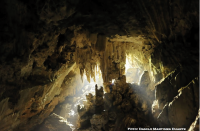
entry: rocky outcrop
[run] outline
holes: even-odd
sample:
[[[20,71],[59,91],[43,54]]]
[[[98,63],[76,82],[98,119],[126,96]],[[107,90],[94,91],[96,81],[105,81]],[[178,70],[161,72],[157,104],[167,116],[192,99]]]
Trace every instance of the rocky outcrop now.
[[[195,79],[191,81],[188,85],[179,89],[179,93],[169,104],[167,103],[164,107],[161,113],[159,114],[158,119],[160,122],[160,124],[162,124],[166,125],[170,127],[184,127],[188,129],[190,125],[194,120],[198,112],[199,94],[198,96],[199,88],[199,79],[197,76]]]
[[[168,116],[170,123],[173,127],[187,127],[187,129],[194,120],[198,112],[199,94],[198,96],[199,88],[199,78],[195,78],[186,88],[183,88],[179,90],[179,94],[177,98],[175,98],[170,104],[169,102],[168,112]],[[184,107],[184,108],[182,107],[183,105]],[[177,111],[178,109],[178,113]]]
[[[167,102],[171,102],[176,95],[178,94],[178,90],[183,87],[190,83],[194,77],[198,75],[198,72],[194,72],[194,67],[192,66],[189,68],[188,66],[182,67],[184,66],[178,66],[175,70],[164,79],[156,87],[156,100],[158,100],[159,108],[162,110],[164,106]]]
[[[156,124],[157,123],[153,123],[151,114],[150,110],[151,104],[147,97],[146,98],[146,93],[141,90],[142,87],[138,85],[126,83],[125,76],[122,76],[122,77],[115,81],[115,87],[113,87],[113,91],[109,93],[105,93],[103,99],[101,88],[100,90],[96,90],[96,94],[95,97],[91,97],[87,96],[87,103],[90,103],[90,106],[86,106],[82,109],[78,108],[79,115],[79,119],[80,127],[77,129],[81,131],[92,130],[124,130],[128,127],[147,126],[155,126]],[[95,110],[95,112],[91,112],[91,111],[92,106],[99,110]],[[98,104],[94,102],[91,102],[91,100],[96,101],[98,101]],[[101,97],[104,102],[100,101],[99,97],[100,99]],[[100,107],[104,107],[105,108],[100,108]],[[146,125],[143,124],[146,123]],[[94,100],[92,99],[95,98]]]
[[[143,90],[148,96],[150,101],[151,99],[152,102],[150,103],[153,103],[153,101],[155,98],[155,96],[154,83],[155,82],[151,81],[150,75],[148,71],[144,71],[144,72],[141,76],[139,86],[140,84],[141,90]]]

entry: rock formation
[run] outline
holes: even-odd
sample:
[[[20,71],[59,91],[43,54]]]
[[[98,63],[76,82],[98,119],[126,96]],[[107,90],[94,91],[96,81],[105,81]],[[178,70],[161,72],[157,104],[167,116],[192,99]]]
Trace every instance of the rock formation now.
[[[97,131],[104,130],[111,130],[115,131],[120,130],[120,131],[125,130],[129,127],[147,127],[154,126],[157,124],[150,121],[154,118],[151,115],[151,107],[150,109],[151,104],[145,92],[142,91],[142,86],[141,86],[134,84],[126,83],[125,79],[125,76],[123,76],[117,80],[116,81],[114,86],[116,86],[111,93],[105,93],[103,99],[102,94],[102,87],[99,91],[97,88],[95,97],[91,97],[89,98],[87,102],[90,103],[90,106],[86,106],[82,110],[78,109],[79,115],[80,116],[79,121],[81,126],[80,126],[78,130],[82,131],[91,130]],[[99,109],[92,112],[91,113],[91,108],[92,108]],[[95,102],[91,103],[91,98],[93,98]],[[87,124],[84,122],[84,125],[83,122],[84,121],[88,121]],[[82,116],[87,116],[87,120],[85,120],[86,118]],[[99,108],[102,107],[104,108]]]

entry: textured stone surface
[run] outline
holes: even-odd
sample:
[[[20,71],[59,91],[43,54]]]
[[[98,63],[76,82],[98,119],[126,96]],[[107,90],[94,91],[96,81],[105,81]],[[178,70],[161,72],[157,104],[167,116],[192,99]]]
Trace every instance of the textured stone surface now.
[[[199,79],[197,76],[195,79],[190,82],[187,86],[183,87],[179,90],[179,94],[175,97],[173,99],[169,104],[167,103],[162,110],[158,117],[158,119],[160,122],[161,126],[175,127],[179,128],[180,127],[184,127],[188,129],[193,121],[194,121],[196,116],[198,112],[199,94],[198,96],[199,88]]]
[[[197,78],[195,78],[189,85],[179,91],[179,95],[175,98],[174,99],[170,104],[169,102],[168,115],[170,116],[168,116],[170,123],[173,127],[187,127],[187,129],[194,120],[198,112],[198,107],[199,99],[198,94],[199,90],[198,85],[199,87],[199,79]]]
[[[3,130],[7,130],[15,127],[6,127],[6,125],[17,122],[17,124],[21,125],[20,129],[25,130],[37,123],[41,123],[45,116],[47,117],[53,110],[55,106],[59,101],[63,101],[67,94],[68,93],[64,93],[68,90],[62,88],[61,86],[62,82],[66,76],[72,69],[75,65],[76,64],[72,64],[72,65],[68,67],[66,66],[60,69],[59,71],[63,73],[57,77],[58,78],[47,85],[40,85],[25,89],[20,91],[20,98],[14,107],[8,105],[9,103],[9,98],[5,99],[1,102],[4,106],[4,108],[1,108],[1,118],[0,120],[2,124],[1,127]],[[13,115],[15,119],[10,119],[10,122],[8,122],[8,118],[13,118]],[[26,126],[22,124],[26,123],[28,123]],[[60,97],[56,97],[57,94]],[[48,109],[48,110],[45,109],[49,108]]]

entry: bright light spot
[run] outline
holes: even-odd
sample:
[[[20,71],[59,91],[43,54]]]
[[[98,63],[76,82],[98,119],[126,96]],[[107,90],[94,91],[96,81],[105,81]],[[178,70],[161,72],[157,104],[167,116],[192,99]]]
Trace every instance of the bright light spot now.
[[[72,116],[76,115],[75,114],[74,110],[70,110],[70,111],[69,115]]]
[[[80,109],[84,108],[84,105],[82,104],[80,104]]]
[[[126,74],[128,72],[126,71],[130,68],[133,68],[131,64],[130,65],[129,61],[127,57],[126,58],[125,71]]]
[[[112,79],[112,85],[114,83],[115,79]]]

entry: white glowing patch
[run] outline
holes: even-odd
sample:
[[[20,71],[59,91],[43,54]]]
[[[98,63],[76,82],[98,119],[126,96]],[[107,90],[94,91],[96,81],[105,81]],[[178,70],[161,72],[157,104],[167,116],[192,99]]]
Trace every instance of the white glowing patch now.
[[[97,65],[96,68],[97,73],[99,70]]]
[[[70,110],[70,111],[69,115],[72,116],[76,115],[75,114],[74,110]]]
[[[115,79],[112,79],[112,83],[114,83]]]
[[[84,108],[84,105],[82,104],[80,104],[80,109]]]
[[[125,72],[126,73],[128,72],[126,71],[130,68],[133,68],[129,62],[128,58],[126,57]]]

